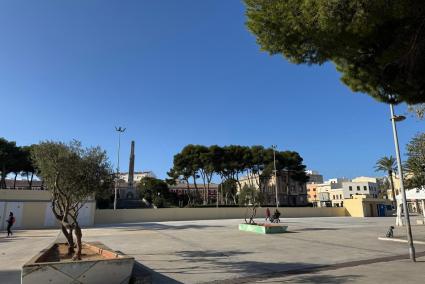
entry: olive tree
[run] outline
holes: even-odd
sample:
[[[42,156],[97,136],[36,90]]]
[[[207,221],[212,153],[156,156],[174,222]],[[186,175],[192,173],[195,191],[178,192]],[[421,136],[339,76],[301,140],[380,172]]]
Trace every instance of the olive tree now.
[[[86,202],[97,194],[101,194],[112,188],[113,180],[113,171],[107,159],[106,152],[97,147],[83,148],[80,142],[76,141],[67,144],[60,142],[46,141],[32,147],[32,158],[35,164],[40,171],[40,174],[51,194],[51,200],[52,210],[54,215],[61,225],[61,229],[67,240],[68,244],[68,254],[73,255],[73,259],[77,260],[81,259],[82,242],[82,231],[78,219],[80,210]],[[74,241],[73,234],[74,232],[76,243]]]

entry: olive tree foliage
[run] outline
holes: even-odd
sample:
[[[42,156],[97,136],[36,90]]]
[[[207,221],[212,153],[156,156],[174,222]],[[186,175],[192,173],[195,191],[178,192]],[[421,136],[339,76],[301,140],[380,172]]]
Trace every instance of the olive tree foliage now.
[[[68,243],[68,252],[70,255],[74,254],[73,259],[81,259],[82,241],[82,232],[78,221],[78,217],[80,210],[88,199],[90,199],[97,195],[105,194],[113,188],[113,181],[114,177],[112,168],[107,158],[106,152],[97,147],[83,148],[80,142],[76,141],[66,144],[61,142],[45,141],[33,147],[32,152],[32,158],[35,164],[40,170],[40,174],[51,194],[51,205],[54,216],[60,222],[62,231],[66,238]],[[73,233],[75,234],[76,244],[74,243]]]
[[[407,160],[405,163],[406,172],[412,176],[406,179],[406,188],[419,188],[425,186],[425,133],[419,133],[413,137],[406,147],[407,151]]]
[[[341,81],[356,92],[363,92],[383,102],[415,104],[425,102],[425,6],[422,0],[315,0],[244,0],[246,5],[247,27],[255,36],[260,47],[272,55],[281,54],[291,62],[297,64],[322,64],[329,61],[334,63],[337,69],[342,74]]]

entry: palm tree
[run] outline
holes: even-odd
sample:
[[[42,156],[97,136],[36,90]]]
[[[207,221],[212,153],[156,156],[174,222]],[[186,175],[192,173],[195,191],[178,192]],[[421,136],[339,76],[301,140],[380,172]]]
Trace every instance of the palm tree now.
[[[376,162],[375,169],[377,171],[382,171],[387,173],[389,177],[390,181],[393,199],[393,203],[396,207],[396,197],[394,187],[393,177],[393,173],[397,168],[396,163],[396,159],[392,156],[388,157],[385,156],[381,158]]]

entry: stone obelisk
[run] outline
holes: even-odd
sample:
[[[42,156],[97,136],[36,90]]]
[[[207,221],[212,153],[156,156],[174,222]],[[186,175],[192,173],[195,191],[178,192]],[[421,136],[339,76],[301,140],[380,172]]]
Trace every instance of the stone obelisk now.
[[[130,188],[133,188],[134,182],[134,168],[135,156],[134,152],[135,142],[133,141],[131,141],[131,148],[129,166],[128,184],[129,189]]]

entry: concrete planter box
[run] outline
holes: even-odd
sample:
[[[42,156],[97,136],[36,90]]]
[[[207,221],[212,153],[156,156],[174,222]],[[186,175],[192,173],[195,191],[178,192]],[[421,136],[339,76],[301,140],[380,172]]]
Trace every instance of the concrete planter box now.
[[[288,226],[280,225],[268,224],[264,226],[264,225],[259,224],[253,225],[255,224],[239,224],[239,230],[242,231],[253,232],[263,234],[270,234],[283,233],[287,231]]]
[[[74,261],[70,260],[66,260],[54,262],[49,262],[45,261],[48,255],[57,249],[58,244],[53,244],[34,257],[22,267],[21,280],[21,284],[50,283],[50,284],[59,283],[85,284],[92,283],[98,284],[111,283],[118,283],[120,284],[129,283],[134,265],[134,258],[129,256],[123,255],[111,250],[100,243],[84,243],[85,248],[94,251],[98,259]]]

